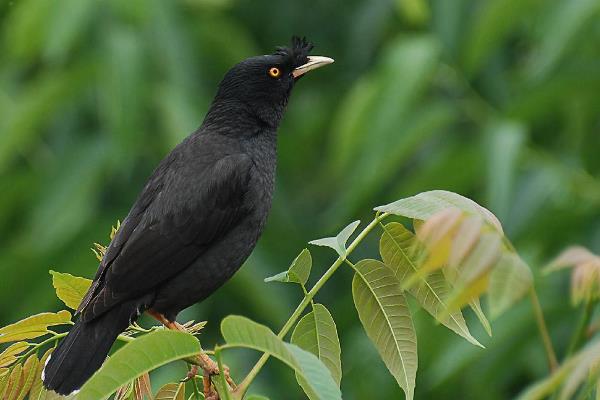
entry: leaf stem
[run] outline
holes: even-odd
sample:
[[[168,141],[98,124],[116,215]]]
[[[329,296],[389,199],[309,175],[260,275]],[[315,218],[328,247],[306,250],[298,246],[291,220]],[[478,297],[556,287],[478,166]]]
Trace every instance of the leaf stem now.
[[[544,318],[542,308],[538,297],[534,287],[532,286],[530,290],[530,297],[539,332],[542,339],[545,350],[548,360],[549,368],[552,373],[558,368],[558,363],[556,355],[550,337]]]
[[[44,340],[43,341],[32,346],[30,350],[22,354],[17,357],[18,360],[22,360],[26,358],[35,352],[37,352],[39,348],[54,341],[57,341],[63,337],[67,336],[68,332],[61,333],[57,333],[49,330],[48,332],[52,334],[51,337]],[[117,339],[126,342],[130,342],[136,339],[125,335],[119,335]]]
[[[203,399],[202,398],[200,395],[200,393],[197,382],[196,383],[196,378],[195,376],[191,378],[192,385],[194,393],[194,398],[197,400]]]
[[[283,339],[299,318],[304,310],[311,302],[313,298],[321,288],[331,277],[339,267],[353,251],[369,233],[381,221],[389,215],[388,213],[377,213],[375,217],[356,237],[349,245],[344,256],[339,256],[305,296],[301,302],[278,333],[278,337]],[[235,397],[241,399],[256,376],[269,358],[269,354],[263,354],[245,378],[238,386],[235,392]]]
[[[301,285],[302,290],[305,297],[308,295],[308,292],[305,285],[301,283],[300,285]],[[311,308],[314,309],[314,299],[312,299],[310,300]]]
[[[26,358],[33,353],[43,346],[54,341],[58,340],[63,337],[67,335],[67,332],[59,334],[58,333],[50,332],[54,335],[53,336],[41,342],[34,345],[30,350],[23,354],[17,357],[17,359],[22,360]]]
[[[219,381],[222,393],[219,393],[225,398],[222,400],[231,400],[231,394],[229,390],[229,387],[225,379],[224,369],[221,357],[221,353],[222,347],[216,346],[214,350],[214,353],[220,373],[217,376]]]
[[[581,315],[577,328],[574,332],[567,351],[565,358],[571,355],[579,349],[585,338],[586,334],[586,330],[590,322],[597,300],[590,299],[586,303]]]

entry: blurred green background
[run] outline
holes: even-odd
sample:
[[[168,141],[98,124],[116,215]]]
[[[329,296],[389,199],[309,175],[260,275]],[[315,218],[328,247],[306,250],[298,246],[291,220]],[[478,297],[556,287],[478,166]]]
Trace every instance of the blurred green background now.
[[[58,310],[62,306],[53,294],[48,268],[92,278],[97,264],[89,248],[94,241],[106,243],[111,224],[124,216],[155,165],[177,143],[200,124],[218,82],[229,67],[248,56],[272,52],[275,45],[287,44],[292,34],[306,35],[317,45],[314,53],[334,57],[337,63],[316,72],[297,85],[280,130],[277,191],[267,230],[246,266],[213,297],[181,314],[179,318],[210,321],[200,340],[209,348],[218,340],[219,320],[229,313],[243,314],[278,330],[301,297],[296,287],[263,283],[263,278],[284,269],[310,239],[335,234],[352,219],[370,220],[372,207],[429,189],[447,189],[469,196],[498,214],[510,238],[534,270],[544,309],[559,356],[563,354],[578,314],[568,303],[568,275],[539,276],[540,267],[568,244],[580,243],[600,253],[600,2],[596,0],[396,0],[320,0],[296,2],[253,0],[105,0],[2,0],[0,12],[0,326],[40,311]],[[420,358],[416,397],[420,399],[507,399],[548,371],[529,305],[526,300],[493,323],[494,336],[491,340],[473,323],[475,333],[488,347],[479,350],[435,323],[421,310],[416,315]],[[352,305],[349,271],[342,269],[317,297],[331,309],[341,335],[343,374],[342,388],[345,399],[404,398],[364,334]],[[251,390],[278,399],[303,398],[290,370],[271,360]],[[226,361],[239,378],[257,357],[256,353],[226,353]],[[313,280],[335,258],[331,251],[314,248]],[[183,365],[163,369],[154,375],[154,384],[183,377]],[[377,235],[373,235],[353,257],[377,257]]]

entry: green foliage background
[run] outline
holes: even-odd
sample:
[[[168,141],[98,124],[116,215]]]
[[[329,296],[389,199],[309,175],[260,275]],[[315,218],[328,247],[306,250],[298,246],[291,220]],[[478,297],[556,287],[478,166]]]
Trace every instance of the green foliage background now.
[[[509,237],[537,274],[541,266],[568,244],[579,243],[600,252],[600,5],[597,0],[413,0],[381,1],[325,0],[294,2],[215,0],[104,0],[1,0],[0,5],[0,326],[37,312],[59,309],[47,272],[49,268],[91,278],[97,263],[89,248],[94,241],[104,241],[113,221],[124,216],[153,167],[172,147],[199,125],[220,79],[229,66],[248,56],[271,52],[275,45],[286,44],[292,34],[306,35],[317,44],[315,53],[334,57],[337,63],[308,76],[296,87],[280,132],[278,183],[273,212],[257,250],[236,277],[207,301],[186,311],[180,318],[210,321],[200,339],[211,346],[219,335],[218,322],[229,313],[241,314],[277,329],[301,297],[282,285],[263,283],[263,278],[284,269],[309,240],[337,233],[347,222],[362,217],[370,220],[372,207],[429,189],[447,189],[466,195],[492,210],[502,221]],[[475,334],[489,349],[479,350],[436,324],[421,310],[415,321],[419,335],[419,369],[416,398],[507,399],[520,391],[527,383],[546,375],[546,364],[529,305],[524,302],[494,322],[494,336],[491,340],[473,324]],[[351,304],[351,273],[341,274],[318,295],[318,301],[327,305],[337,323],[342,347],[342,391],[346,399],[403,398],[401,392],[364,334]],[[577,315],[569,305],[567,275],[556,274],[536,280],[559,357],[563,354]],[[291,371],[272,360],[255,384],[256,391],[278,398],[283,394],[303,398]],[[314,248],[314,271],[322,271],[334,257],[330,251]],[[160,370],[154,377],[154,385],[183,375],[183,365]],[[250,365],[257,356],[251,352],[226,360],[235,371]],[[361,255],[373,257],[378,253],[374,238]]]

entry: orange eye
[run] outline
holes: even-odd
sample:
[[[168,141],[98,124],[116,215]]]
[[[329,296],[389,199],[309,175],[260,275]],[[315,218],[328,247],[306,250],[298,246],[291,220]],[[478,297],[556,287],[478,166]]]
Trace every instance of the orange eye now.
[[[281,72],[279,68],[273,67],[271,68],[270,68],[268,72],[270,76],[276,78],[280,76],[281,74]]]

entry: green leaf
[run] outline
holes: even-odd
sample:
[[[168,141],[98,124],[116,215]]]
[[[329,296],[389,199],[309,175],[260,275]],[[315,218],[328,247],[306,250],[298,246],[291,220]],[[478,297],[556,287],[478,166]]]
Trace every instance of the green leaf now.
[[[56,291],[57,297],[68,307],[76,311],[92,282],[90,279],[79,277],[66,273],[62,273],[50,270],[49,272],[52,276],[52,283]]]
[[[342,378],[341,361],[341,351],[339,339],[335,323],[330,313],[324,305],[320,304],[314,304],[313,311],[307,314],[299,321],[294,330],[291,337],[291,343],[317,356],[325,365],[329,370],[335,382],[339,386]]]
[[[382,262],[375,260],[362,260],[354,266],[356,271],[352,284],[352,291],[355,305],[362,324],[367,334],[375,346],[388,369],[405,392],[407,400],[412,400],[414,395],[416,371],[418,366],[417,347],[417,340],[410,312],[404,295],[401,290],[400,286],[392,271]]]
[[[154,400],[185,400],[185,383],[168,383],[161,387],[154,398]]]
[[[533,277],[530,269],[520,257],[515,253],[503,253],[499,261],[494,267],[491,273],[490,278],[488,292],[488,300],[492,317],[497,317],[527,293],[533,284]]]
[[[268,283],[269,282],[284,282],[282,283],[290,282],[288,271],[283,271],[275,275],[268,277],[264,279],[264,282]]]
[[[65,324],[71,321],[71,315],[67,310],[63,310],[56,313],[43,313],[31,316],[10,325],[0,328],[0,343],[4,343],[17,341],[25,339],[32,339],[48,334],[47,327]]]
[[[141,337],[129,343],[114,353],[92,377],[84,385],[78,395],[78,400],[95,400],[106,399],[121,386],[147,372],[170,362],[198,354],[201,350],[200,345],[195,337],[187,333],[175,331],[163,330],[165,331],[156,331]]]
[[[314,245],[321,246],[329,247],[335,250],[341,257],[345,256],[347,251],[346,244],[348,240],[360,223],[360,221],[354,221],[345,227],[337,236],[324,238],[311,241],[309,243]]]
[[[481,306],[479,298],[470,300],[469,305],[484,328],[488,336],[492,337],[492,331],[491,326]]]
[[[270,399],[266,397],[261,395],[252,394],[247,397],[246,400],[268,400]]]
[[[290,281],[298,283],[305,285],[309,278],[312,265],[312,257],[310,251],[307,249],[303,249],[301,253],[294,260],[289,268],[288,273]]]
[[[456,193],[442,190],[434,190],[420,193],[414,196],[402,199],[392,203],[374,208],[377,211],[386,212],[415,219],[424,220],[445,209],[454,207],[471,214],[479,214],[482,216],[501,233],[503,232],[501,224],[495,216],[490,211],[471,200]]]
[[[3,351],[0,355],[0,367],[10,367],[13,363],[17,361],[17,356],[25,351],[29,348],[30,344],[26,342],[18,342],[12,344]]]
[[[341,399],[341,394],[339,389],[326,366],[314,355],[292,344],[285,343],[279,338],[267,327],[242,316],[227,316],[221,323],[222,334],[228,345],[233,346],[251,348],[268,354],[280,360],[292,368],[307,384],[305,389],[315,394],[318,399]]]
[[[400,284],[408,276],[419,271],[418,262],[424,250],[420,244],[415,240],[415,236],[400,223],[390,223],[385,226],[380,242],[380,253],[385,264],[389,267]],[[417,284],[412,286],[408,290],[425,310],[444,325],[476,346],[483,347],[471,334],[460,310],[450,313],[447,319],[439,320],[440,315],[447,310],[445,300],[451,288],[441,271],[435,271],[425,277],[421,278]]]
[[[310,252],[308,249],[304,249],[294,260],[287,271],[284,271],[276,275],[264,279],[265,282],[277,281],[280,282],[292,282],[302,284],[300,285],[305,285],[309,278],[312,265],[312,257]]]

